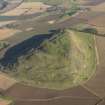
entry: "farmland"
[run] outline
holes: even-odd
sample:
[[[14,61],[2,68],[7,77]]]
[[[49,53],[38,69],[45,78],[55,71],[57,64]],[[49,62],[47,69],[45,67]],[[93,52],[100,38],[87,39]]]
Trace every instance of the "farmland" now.
[[[38,2],[25,2],[27,3],[22,3],[21,5],[16,8],[12,10],[2,14],[2,16],[17,16],[25,14],[23,15],[27,14],[25,15],[33,14],[38,12],[42,12],[46,11],[46,9],[50,6],[46,5],[42,4],[44,3]]]
[[[7,28],[3,29],[0,29],[0,35],[1,33],[0,38],[0,40],[3,40],[9,37],[10,37],[18,32],[18,30],[10,29],[5,29]]]
[[[0,104],[3,105],[10,105],[11,102],[3,99],[0,99]],[[11,105],[12,105],[12,104],[11,103]]]
[[[1,96],[0,100],[1,104],[8,104],[6,97],[10,97],[11,100],[14,100],[14,105],[65,105],[104,105],[105,89],[104,83],[105,79],[104,65],[105,59],[104,55],[105,51],[104,45],[105,43],[105,26],[104,22],[105,18],[104,5],[105,4],[104,0],[56,0],[15,0],[11,1],[7,0],[7,5],[0,9],[0,72],[0,92]]]
[[[16,81],[8,76],[8,75],[1,73],[0,74],[0,81],[1,81],[0,85],[0,89],[5,90],[9,88],[16,83]]]

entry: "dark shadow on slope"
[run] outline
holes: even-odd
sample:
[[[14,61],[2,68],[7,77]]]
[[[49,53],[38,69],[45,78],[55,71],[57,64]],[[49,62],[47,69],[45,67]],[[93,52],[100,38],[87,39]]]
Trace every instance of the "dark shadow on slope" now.
[[[38,48],[43,41],[48,39],[52,37],[54,34],[52,33],[48,34],[35,35],[34,37],[31,37],[31,38],[24,41],[8,49],[4,55],[4,56],[0,61],[1,65],[5,67],[10,66],[11,66],[16,63],[19,57],[28,53],[30,50]]]

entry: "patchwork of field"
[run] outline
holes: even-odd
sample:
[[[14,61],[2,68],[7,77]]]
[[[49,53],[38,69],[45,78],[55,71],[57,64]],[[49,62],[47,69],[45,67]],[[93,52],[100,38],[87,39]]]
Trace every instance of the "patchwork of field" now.
[[[105,34],[105,3],[103,0],[101,1],[100,1],[101,2],[96,5],[90,5],[85,7],[88,9],[88,10],[84,12],[83,12],[76,18],[80,18],[86,21],[86,23],[90,25],[91,26],[96,29],[99,34]],[[95,0],[92,0],[92,3],[94,1],[95,2]],[[84,0],[82,1],[86,2],[86,0]],[[99,0],[96,0],[97,3],[98,1]]]
[[[7,77],[9,76],[0,72],[0,89],[2,90],[6,90],[16,83],[16,80],[12,79],[13,78]]]
[[[104,36],[105,32],[105,13],[102,14],[94,18],[89,20],[88,23],[88,24],[92,26],[97,30],[99,34],[103,34]]]
[[[97,36],[96,37],[96,44],[98,49],[99,57],[99,65],[97,65],[97,70],[95,74],[85,85],[85,87],[86,87],[90,90],[92,91],[98,96],[102,98],[104,98],[105,96],[105,46],[104,48],[105,42],[105,37]]]
[[[11,24],[17,21],[9,20],[11,21],[0,21],[0,27],[2,28],[4,26],[9,25],[7,24]]]
[[[0,40],[4,40],[10,37],[19,32],[21,31],[13,29],[4,28],[2,29],[0,29]]]
[[[28,15],[41,12],[45,12],[47,8],[51,7],[48,5],[46,5],[41,2],[24,2],[16,8],[10,11],[6,12],[0,15],[3,16],[15,16],[24,15]]]
[[[21,84],[17,84],[15,85],[6,91],[5,94],[8,96],[13,96],[16,101],[15,105],[56,105],[54,104],[59,105],[65,105],[63,104],[70,105],[72,103],[74,105],[94,105],[101,99],[98,99],[98,97],[92,94],[87,90],[82,87],[81,86],[69,89],[63,90],[64,91],[51,90],[43,88],[37,88],[29,86],[26,86]]]
[[[103,12],[105,12],[105,3],[101,3],[103,4],[100,4],[96,6],[92,6],[90,7],[92,11]]]
[[[1,13],[3,13],[13,9],[19,6],[23,1],[24,0],[6,0],[7,4],[5,7],[6,8],[1,9],[0,12]],[[4,0],[2,0],[2,1],[3,1]]]
[[[81,4],[82,4],[86,6],[96,6],[100,4],[104,3],[104,0],[76,0]]]
[[[11,101],[3,99],[0,98],[0,105],[10,105]]]
[[[57,91],[45,89],[38,88],[26,86],[19,84],[14,84],[17,82],[7,76],[5,77],[4,75],[0,74],[0,88],[3,90],[5,90],[3,94],[14,97],[16,105],[65,105],[90,105],[105,105],[105,102],[103,97],[105,97],[105,56],[105,46],[104,48],[105,43],[105,39],[104,37],[96,36],[96,46],[98,47],[99,59],[99,65],[97,65],[97,71],[95,75],[85,84],[82,86],[77,87],[75,88],[62,91]],[[33,27],[29,28],[31,27],[26,28],[26,31],[30,31],[34,29],[35,28],[36,30],[31,33],[33,33],[37,30],[39,29],[39,32],[41,28],[42,33],[43,31],[42,30],[52,29],[57,29],[55,28],[61,27],[59,28],[69,27],[79,22],[83,22],[85,21],[89,23],[87,24],[94,26],[100,33],[104,33],[105,31],[105,17],[104,15],[105,3],[101,3],[105,0],[96,0],[96,2],[91,4],[97,4],[99,1],[99,5],[95,5],[90,7],[91,11],[94,11],[91,13],[87,14],[86,15],[86,16],[77,17],[81,15],[79,15],[75,18],[73,19],[69,19],[66,21],[59,24],[55,24],[51,21],[48,20],[48,23],[52,25],[53,24],[55,25],[51,26],[49,24],[49,26],[44,23],[46,22],[42,22],[42,25],[37,24]],[[44,4],[38,4],[39,6],[37,7],[35,6],[34,8],[34,5],[38,5],[37,4],[27,3],[23,3],[18,7],[13,10],[10,11],[2,14],[2,15],[9,16],[17,16],[27,14],[34,14],[34,13],[46,11],[47,6],[41,6]],[[14,29],[10,29],[4,28],[5,29],[0,29],[0,34],[1,34],[0,38],[2,38],[0,40],[10,39],[14,38],[13,36],[15,33],[14,31],[18,32],[17,31],[17,29],[13,30]],[[4,23],[6,22],[1,22],[1,27],[7,24],[12,23],[12,20],[11,22]],[[7,103],[5,104],[4,100],[0,100],[0,105],[7,105]],[[85,4],[87,3],[87,0],[80,0],[80,3]],[[16,38],[20,40],[18,37],[19,36],[15,36],[15,38]],[[12,32],[13,34],[8,35],[8,33],[10,33]],[[25,35],[21,35],[22,37],[23,38]],[[92,14],[97,12],[99,13],[95,14]],[[20,28],[25,25],[23,24]],[[16,39],[13,41],[15,42],[17,40]],[[29,33],[25,32],[27,33],[27,37]],[[95,1],[95,0],[92,0],[92,2]],[[18,12],[18,13],[15,12],[19,11]],[[47,22],[47,17],[46,20]]]
[[[79,4],[85,5],[84,4],[88,3],[88,0],[77,0]]]
[[[99,27],[105,27],[105,14],[103,14],[103,15],[95,17],[96,18],[92,19],[89,21],[90,25],[96,26]]]
[[[64,105],[66,102],[66,105],[70,105],[71,103],[75,105],[79,105],[80,102],[80,105],[84,104],[87,105],[94,105],[100,102],[102,103],[99,104],[100,105],[104,105],[104,101],[102,102],[100,100],[100,98],[99,99],[95,98],[91,98],[90,94],[84,93],[85,91],[89,90],[88,91],[92,94],[94,94],[100,97],[102,97],[103,97],[105,92],[104,92],[104,67],[102,66],[103,64],[104,65],[104,61],[103,56],[105,51],[104,50],[102,46],[103,44],[104,46],[105,39],[104,41],[103,37],[97,37],[98,43],[96,44],[100,44],[98,46],[99,49],[97,50],[100,51],[100,55],[102,60],[100,64],[101,64],[100,67],[103,67],[100,69],[98,67],[97,73],[95,74],[99,77],[96,78],[96,76],[92,78],[94,79],[92,80],[85,85],[86,87],[87,88],[82,88],[77,87],[77,88],[70,89],[70,93],[66,90],[64,93],[63,91],[60,93],[56,93],[56,91],[52,93],[51,91],[46,90],[42,89],[42,91],[38,88],[35,89],[34,87],[33,89],[30,87],[25,86],[27,87],[22,86],[24,85],[18,85],[20,84],[15,85],[8,90],[7,90],[5,94],[7,94],[9,96],[15,97],[16,99],[16,105],[36,105],[34,104],[41,105],[51,105],[55,104],[57,105],[61,104],[59,105]],[[45,100],[41,100],[46,97],[46,99],[48,99],[52,97],[56,97],[57,94],[57,98],[60,94],[61,98],[60,99],[48,100],[48,101],[44,99]],[[89,99],[88,100],[87,95],[89,95]],[[70,96],[66,95],[68,94],[72,96]],[[62,96],[66,96],[67,97],[62,97]],[[86,94],[86,98],[85,100],[85,96]],[[34,99],[32,98],[30,97],[34,97]],[[82,90],[87,89],[84,91]],[[76,97],[79,96],[79,98]],[[98,70],[101,70],[101,71],[99,71]],[[102,70],[103,71],[103,72],[101,72]],[[39,95],[42,94],[41,96]],[[97,82],[98,80],[98,84]],[[80,93],[78,93],[79,91]],[[74,94],[74,98],[73,96]],[[40,90],[37,90],[38,89]],[[64,94],[61,94],[62,93]],[[82,93],[84,94],[81,93],[84,92]]]

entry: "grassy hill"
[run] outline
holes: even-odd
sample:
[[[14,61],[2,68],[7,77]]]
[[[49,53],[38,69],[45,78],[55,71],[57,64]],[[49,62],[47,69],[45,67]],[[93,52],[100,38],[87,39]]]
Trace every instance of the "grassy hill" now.
[[[40,48],[35,50],[32,52],[28,54],[23,56],[24,57],[19,58],[18,63],[14,65],[14,67],[10,70],[9,74],[17,79],[23,83],[26,83],[30,85],[41,87],[45,87],[53,89],[63,89],[70,88],[70,87],[78,85],[82,83],[91,77],[92,74],[94,73],[96,65],[96,60],[94,44],[94,36],[91,34],[89,34],[81,32],[77,32],[69,30],[66,30],[64,31],[54,35],[50,40],[46,40],[41,44]]]

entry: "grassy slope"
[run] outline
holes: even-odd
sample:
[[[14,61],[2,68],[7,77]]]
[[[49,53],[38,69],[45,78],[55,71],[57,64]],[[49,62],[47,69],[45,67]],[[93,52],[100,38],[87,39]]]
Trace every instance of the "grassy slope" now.
[[[96,65],[96,58],[94,44],[94,36],[91,34],[80,32],[75,32],[70,34],[72,34],[71,36],[73,45],[72,43],[72,47],[73,47],[72,49],[73,55],[71,55],[72,57],[72,62],[71,60],[73,68],[76,72],[74,74],[74,83],[77,84],[80,82],[84,82],[84,80],[87,80],[94,72]]]
[[[94,36],[89,34],[77,32],[73,32],[73,31],[68,30],[64,33],[60,33],[53,41],[46,41],[42,44],[41,51],[35,51],[32,56],[24,57],[23,58],[19,60],[19,65],[15,67],[18,69],[15,72],[11,73],[15,78],[19,79],[19,80],[32,85],[40,87],[44,87],[56,89],[63,89],[71,87],[77,85],[86,80],[92,75],[95,69],[96,63],[95,55],[94,40]]]

